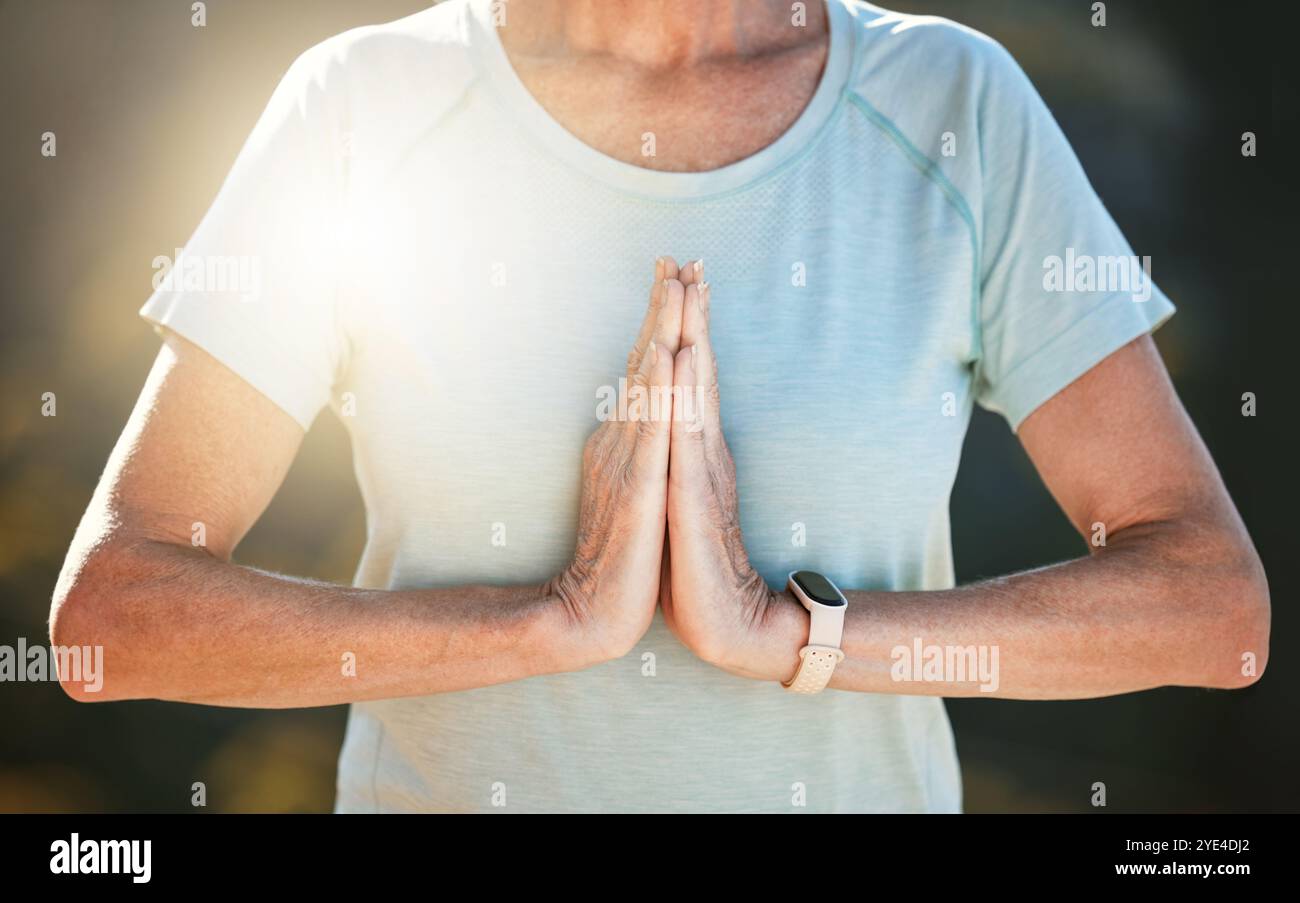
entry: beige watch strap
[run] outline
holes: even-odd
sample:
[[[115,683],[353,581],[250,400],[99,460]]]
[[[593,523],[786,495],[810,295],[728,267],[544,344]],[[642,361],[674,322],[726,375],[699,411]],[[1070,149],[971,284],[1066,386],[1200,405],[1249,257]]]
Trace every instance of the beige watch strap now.
[[[781,685],[791,692],[807,695],[816,694],[826,687],[836,666],[844,657],[843,651],[835,647],[816,645],[805,645],[799,652],[801,661],[798,669],[793,677]]]

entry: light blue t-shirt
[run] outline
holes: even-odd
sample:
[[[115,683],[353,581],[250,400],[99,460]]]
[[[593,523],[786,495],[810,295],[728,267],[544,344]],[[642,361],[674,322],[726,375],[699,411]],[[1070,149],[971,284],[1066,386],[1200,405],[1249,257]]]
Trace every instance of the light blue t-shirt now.
[[[819,569],[850,590],[941,590],[954,586],[948,502],[973,404],[1002,413],[1012,426],[1106,356],[1161,323],[1174,308],[1149,282],[1031,84],[999,44],[955,24],[831,0],[829,60],[816,95],[787,133],[757,155],[710,173],[655,172],[611,159],[576,140],[539,106],[509,66],[485,0],[454,0],[392,24],[350,31],[309,50],[291,68],[173,274],[142,314],[205,348],[304,425],[328,403],[350,431],[369,530],[356,584],[379,588],[538,583],[556,574],[574,553],[583,442],[594,428],[602,387],[616,385],[645,306],[655,255],[707,259],[726,437],[735,456],[744,540],[756,569],[776,587],[793,568]],[[960,775],[950,726],[940,698],[827,691],[810,699],[724,673],[693,658],[658,619],[631,655],[592,669],[464,692],[353,705],[339,766],[338,811],[959,811]]]

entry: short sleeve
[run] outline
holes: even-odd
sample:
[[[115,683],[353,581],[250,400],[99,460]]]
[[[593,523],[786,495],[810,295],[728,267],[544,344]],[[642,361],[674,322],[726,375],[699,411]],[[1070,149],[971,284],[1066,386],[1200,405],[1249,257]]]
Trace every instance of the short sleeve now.
[[[1175,311],[1173,305],[1151,280],[1150,257],[1136,256],[1090,184],[1060,128],[1020,67],[998,47],[995,71],[990,74],[979,108],[982,170],[982,226],[978,312],[979,350],[975,371],[975,397],[981,405],[1005,416],[1014,431],[1035,409],[1119,348],[1158,327]]]
[[[320,47],[300,56],[284,77],[245,144],[218,195],[185,248],[155,259],[154,293],[139,313],[160,330],[171,330],[208,352],[307,428],[328,401],[342,365],[344,343],[337,320],[336,229],[342,204],[342,121],[327,85],[329,61]]]

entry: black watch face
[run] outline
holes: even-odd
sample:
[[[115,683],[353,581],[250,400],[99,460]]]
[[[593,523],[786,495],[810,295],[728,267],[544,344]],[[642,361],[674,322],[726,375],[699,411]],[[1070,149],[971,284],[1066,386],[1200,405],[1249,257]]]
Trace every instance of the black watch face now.
[[[823,576],[817,572],[807,571],[799,571],[794,573],[792,578],[798,586],[809,598],[818,603],[830,606],[841,606],[846,604],[832,584]]]

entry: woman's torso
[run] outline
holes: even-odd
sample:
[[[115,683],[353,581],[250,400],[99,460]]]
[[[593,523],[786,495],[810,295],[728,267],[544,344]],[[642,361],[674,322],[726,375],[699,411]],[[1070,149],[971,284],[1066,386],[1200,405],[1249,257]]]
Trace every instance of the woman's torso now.
[[[370,531],[357,583],[392,588],[545,581],[574,551],[581,449],[607,390],[616,386],[645,304],[655,254],[707,259],[726,434],[736,461],[744,540],[755,567],[774,586],[793,568],[816,568],[854,589],[934,589],[953,585],[947,504],[971,407],[971,242],[967,225],[947,198],[845,94],[853,43],[841,30],[826,65],[830,82],[772,148],[717,173],[647,175],[602,163],[545,126],[501,66],[500,47],[468,49],[473,71],[446,112],[397,147],[378,114],[354,122],[353,226],[361,236],[341,317],[350,353],[335,403],[351,433]],[[597,668],[461,693],[354,705],[339,775],[340,810],[487,809],[503,797],[506,811],[704,809],[789,811],[801,792],[811,810],[950,810],[960,807],[960,784],[950,729],[940,699],[829,692],[807,700],[709,668],[688,654],[657,620],[632,655]],[[487,41],[482,21],[437,9],[452,41]]]

